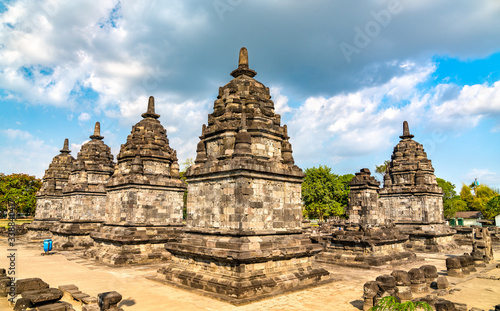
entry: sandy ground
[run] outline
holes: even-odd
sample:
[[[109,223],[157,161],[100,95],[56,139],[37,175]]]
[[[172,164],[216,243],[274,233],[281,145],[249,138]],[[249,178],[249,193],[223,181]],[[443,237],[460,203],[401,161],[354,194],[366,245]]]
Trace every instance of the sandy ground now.
[[[126,310],[176,310],[189,311],[193,310],[248,311],[268,310],[272,311],[285,310],[289,311],[296,310],[360,310],[362,303],[363,283],[373,280],[379,275],[389,273],[395,269],[408,270],[428,263],[437,266],[439,274],[446,274],[445,262],[446,254],[418,254],[420,261],[395,268],[364,270],[329,265],[323,266],[330,271],[335,281],[325,285],[305,290],[282,295],[237,307],[230,304],[145,278],[154,275],[160,265],[125,267],[109,267],[83,257],[77,252],[64,252],[42,257],[42,246],[18,242],[16,268],[17,278],[39,277],[53,287],[70,284],[78,286],[81,291],[95,297],[99,293],[113,290],[122,294],[123,299],[119,306]],[[500,269],[494,268],[500,261],[500,249],[496,249],[495,254],[496,261],[486,269],[478,267],[478,272],[465,278],[448,278],[453,288],[459,290],[442,297],[455,302],[466,303],[469,309],[474,307],[486,310],[494,310],[494,306],[500,302]],[[0,268],[8,266],[7,244],[5,238],[0,238]],[[5,298],[0,298],[0,310],[12,310]],[[456,250],[453,254],[459,254],[472,251],[470,247]]]

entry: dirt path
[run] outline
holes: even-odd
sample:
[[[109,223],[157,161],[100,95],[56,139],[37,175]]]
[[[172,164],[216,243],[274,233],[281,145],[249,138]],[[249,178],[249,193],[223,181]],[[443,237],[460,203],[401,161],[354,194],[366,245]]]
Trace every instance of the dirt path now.
[[[109,267],[81,257],[76,253],[56,254],[42,257],[42,247],[23,244],[17,246],[16,274],[18,278],[39,277],[53,287],[61,285],[74,284],[82,291],[94,297],[101,292],[114,290],[122,294],[123,299],[120,305],[124,310],[139,310],[144,311],[155,310],[176,310],[189,311],[193,310],[222,311],[236,310],[241,311],[320,310],[355,311],[362,307],[362,299],[363,285],[366,281],[373,280],[379,275],[391,272],[394,269],[372,270],[364,270],[333,266],[325,266],[337,281],[321,286],[275,297],[238,307],[188,291],[147,279],[146,276],[154,275],[160,265],[125,267]],[[494,269],[488,272],[478,268],[478,273],[465,279],[449,278],[450,283],[461,290],[442,297],[446,299],[467,304],[469,309],[473,307],[489,310],[495,305],[500,303],[500,280],[490,279],[500,277],[500,269]],[[419,257],[425,256],[425,260],[397,268],[405,270],[427,264],[435,265],[440,273],[445,273],[445,254],[419,254]],[[0,268],[8,266],[7,242],[3,238],[0,242]],[[12,310],[8,306],[6,298],[0,298],[0,310]],[[497,250],[495,264],[500,263],[500,254]],[[455,254],[461,254],[471,249],[456,250]]]

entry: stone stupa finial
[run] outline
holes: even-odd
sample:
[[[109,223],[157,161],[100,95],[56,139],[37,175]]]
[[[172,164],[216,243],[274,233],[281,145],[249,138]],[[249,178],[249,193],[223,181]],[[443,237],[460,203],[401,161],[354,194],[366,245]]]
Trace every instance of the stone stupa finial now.
[[[68,154],[72,151],[69,150],[69,141],[67,137],[64,141],[63,149],[60,150],[61,153],[65,153]]]
[[[151,118],[157,119],[161,116],[155,113],[155,108],[154,97],[152,96],[150,96],[148,101],[148,105],[147,112],[143,113],[141,116],[144,118],[150,117]]]
[[[98,122],[96,122],[94,130],[94,134],[89,137],[92,139],[102,140],[104,137],[100,135],[100,123]]]
[[[415,136],[411,134],[410,133],[409,126],[407,121],[404,121],[403,124],[403,135],[399,137],[402,139],[412,138]]]
[[[247,48],[243,47],[240,50],[239,57],[238,68],[231,72],[231,75],[236,78],[237,77],[241,75],[245,75],[250,77],[254,77],[257,73],[253,70],[249,68],[248,53]]]

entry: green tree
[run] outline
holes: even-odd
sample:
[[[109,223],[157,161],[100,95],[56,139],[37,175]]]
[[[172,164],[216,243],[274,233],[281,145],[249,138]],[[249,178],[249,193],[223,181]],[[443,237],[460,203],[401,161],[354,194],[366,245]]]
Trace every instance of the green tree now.
[[[437,185],[443,189],[443,200],[444,216],[447,218],[454,218],[456,211],[463,211],[467,210],[467,203],[460,198],[457,194],[455,190],[455,185],[450,182],[440,178],[437,178]]]
[[[179,171],[180,179],[187,185],[185,174],[187,169],[188,168],[195,163],[194,162],[192,158],[187,158],[186,161],[180,164],[180,173]],[[187,216],[187,195],[188,193],[186,189],[183,196],[183,219],[185,220]]]
[[[9,201],[15,204],[17,213],[21,213],[34,214],[36,205],[36,193],[40,188],[42,184],[41,180],[33,176],[25,174],[14,174],[6,175],[0,172],[0,209],[3,213],[8,210]]]
[[[497,195],[493,197],[485,204],[484,215],[487,219],[492,219],[499,214],[500,214],[500,195],[497,194]]]
[[[339,175],[332,173],[330,168],[326,166],[319,166],[317,169],[316,167],[305,169],[306,176],[302,185],[302,199],[304,203],[304,209],[303,213],[306,218],[318,218],[321,220],[333,216],[340,216],[345,214],[345,207],[347,207],[349,190],[348,182],[355,176],[351,174]]]
[[[474,193],[472,191],[471,187],[463,184],[460,194],[461,199],[466,202],[468,210],[475,211],[480,211],[486,219],[491,219],[496,215],[498,208],[497,203],[499,194],[497,189],[490,188],[489,186],[482,184],[477,185],[473,185]]]
[[[375,168],[375,172],[381,175],[382,176],[382,180],[385,176],[387,167],[389,166],[390,162],[390,160],[385,160],[383,164],[377,166],[376,164]]]
[[[428,304],[424,302],[415,302],[409,301],[402,303],[397,301],[395,297],[390,296],[386,296],[381,299],[376,306],[370,308],[370,311],[411,311],[418,310],[433,311],[432,307]]]

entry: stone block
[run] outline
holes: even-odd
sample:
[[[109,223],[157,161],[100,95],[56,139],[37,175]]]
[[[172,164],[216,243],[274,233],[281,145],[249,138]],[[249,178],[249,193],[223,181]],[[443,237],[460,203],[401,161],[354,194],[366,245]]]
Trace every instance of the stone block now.
[[[31,303],[32,305],[36,305],[53,302],[57,301],[61,299],[64,293],[60,290],[55,288],[48,288],[46,289],[27,291],[25,291],[21,294],[23,298],[28,299]]]
[[[364,298],[371,298],[375,297],[380,290],[380,283],[375,281],[369,281],[365,283],[363,287],[364,294],[363,295]]]
[[[103,311],[109,310],[113,308],[117,308],[118,303],[122,300],[122,295],[115,291],[110,291],[112,292],[107,292],[98,294],[98,302],[99,306],[101,309]]]
[[[409,273],[403,270],[396,270],[391,273],[391,274],[395,279],[396,285],[399,286],[409,286],[411,283]]]
[[[427,285],[428,284],[424,282],[422,283],[413,283],[410,285],[411,291],[414,294],[420,294],[429,292],[429,286]]]
[[[425,278],[424,273],[421,269],[417,268],[412,268],[414,269],[410,269],[408,272],[410,279],[411,284],[419,284],[424,283],[426,282]]]
[[[390,275],[381,275],[376,278],[376,282],[380,283],[379,284],[380,290],[384,291],[384,292],[392,290],[394,290],[395,286],[396,286],[396,282],[394,277]]]
[[[436,302],[434,306],[436,311],[457,311],[453,302],[446,300],[440,300]]]
[[[69,303],[61,301],[59,301],[57,302],[40,306],[35,309],[38,311],[74,311],[74,310],[73,306]]]
[[[412,293],[411,286],[397,286],[397,292],[396,294],[398,298],[404,301],[407,301],[413,299],[413,295]]]
[[[49,284],[46,283],[39,278],[28,278],[26,279],[21,279],[16,281],[16,294],[21,294],[26,291],[40,290],[49,288]]]
[[[438,276],[437,279],[437,289],[447,289],[451,286],[450,285],[446,276]]]

